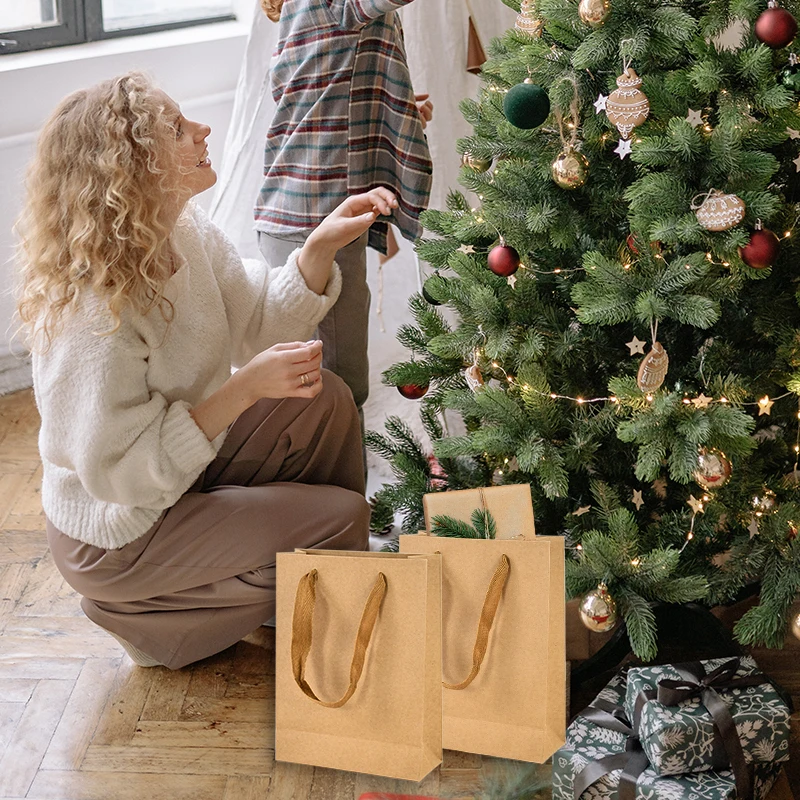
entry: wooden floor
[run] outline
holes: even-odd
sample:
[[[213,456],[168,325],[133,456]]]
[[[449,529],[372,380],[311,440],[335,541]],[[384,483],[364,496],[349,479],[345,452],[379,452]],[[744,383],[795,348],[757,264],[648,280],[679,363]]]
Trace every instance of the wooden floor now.
[[[443,764],[418,785],[352,773],[274,762],[274,630],[265,627],[223,653],[180,671],[134,667],[115,640],[87,620],[81,612],[76,594],[65,584],[53,564],[46,543],[40,499],[41,468],[36,442],[39,420],[30,390],[0,398],[0,713],[0,799],[79,800],[357,800],[363,792],[404,792],[436,796],[470,798],[508,764],[495,759],[446,751]],[[800,708],[800,649],[790,652],[760,655],[762,667],[784,682]],[[792,800],[789,769],[769,800]]]

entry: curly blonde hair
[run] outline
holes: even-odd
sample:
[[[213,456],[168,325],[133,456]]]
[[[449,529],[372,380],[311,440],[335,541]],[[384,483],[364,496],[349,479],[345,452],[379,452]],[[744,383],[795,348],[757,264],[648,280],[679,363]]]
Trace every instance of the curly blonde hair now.
[[[122,312],[128,307],[143,315],[157,306],[168,321],[172,315],[172,305],[162,294],[173,271],[173,256],[169,243],[170,230],[165,209],[180,202],[175,177],[177,159],[175,128],[165,111],[164,97],[145,74],[132,72],[66,96],[43,127],[27,178],[26,204],[18,221],[20,274],[16,294],[18,318],[30,349],[47,350],[59,330],[59,324],[83,291],[92,291],[106,302],[113,326],[102,334],[111,334],[119,328]]]

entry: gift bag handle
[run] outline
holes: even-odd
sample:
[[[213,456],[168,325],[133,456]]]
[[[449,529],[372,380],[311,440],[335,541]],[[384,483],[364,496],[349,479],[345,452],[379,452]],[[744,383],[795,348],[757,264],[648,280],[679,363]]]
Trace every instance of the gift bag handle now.
[[[463,689],[470,685],[477,675],[480,669],[487,650],[488,640],[502,594],[510,572],[510,563],[508,558],[504,553],[489,583],[479,621],[473,653],[472,668],[468,676],[460,683],[452,684],[443,681],[443,688],[457,690]]]
[[[386,592],[387,582],[384,573],[379,573],[367,599],[357,633],[350,670],[350,683],[344,695],[337,701],[328,702],[319,699],[305,679],[305,666],[312,644],[313,618],[316,596],[317,570],[313,569],[301,578],[297,588],[292,625],[291,658],[294,679],[301,690],[310,698],[326,708],[338,708],[344,705],[354,693],[363,670],[367,650],[377,618],[380,607]]]

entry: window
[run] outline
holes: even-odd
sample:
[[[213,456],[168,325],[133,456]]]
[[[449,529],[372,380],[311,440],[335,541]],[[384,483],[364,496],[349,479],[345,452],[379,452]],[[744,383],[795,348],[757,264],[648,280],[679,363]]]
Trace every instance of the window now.
[[[0,55],[4,54],[91,41],[224,20],[234,19],[233,0],[0,0]]]

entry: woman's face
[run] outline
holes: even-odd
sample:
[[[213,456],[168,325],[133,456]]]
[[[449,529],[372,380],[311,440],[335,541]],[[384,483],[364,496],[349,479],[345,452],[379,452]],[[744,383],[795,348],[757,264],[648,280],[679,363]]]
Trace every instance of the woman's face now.
[[[188,120],[184,117],[176,103],[163,92],[165,114],[175,134],[177,159],[176,166],[178,189],[187,199],[208,189],[214,185],[217,177],[209,159],[206,139],[212,131],[208,125]]]

